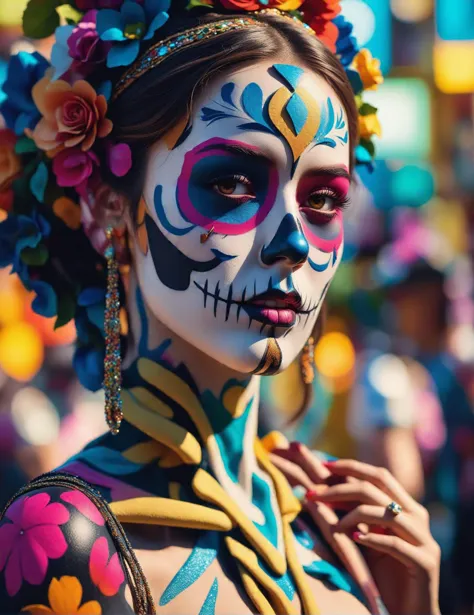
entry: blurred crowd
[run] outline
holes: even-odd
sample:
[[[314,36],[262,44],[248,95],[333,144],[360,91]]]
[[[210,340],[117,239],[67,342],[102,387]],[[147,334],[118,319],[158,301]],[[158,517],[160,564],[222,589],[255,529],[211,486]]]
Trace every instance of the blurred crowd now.
[[[263,379],[262,433],[278,427],[291,437],[337,457],[354,457],[389,468],[411,493],[430,509],[433,534],[443,549],[441,605],[442,613],[473,613],[474,598],[474,358],[474,267],[472,258],[474,239],[474,6],[471,0],[366,0],[342,0],[343,11],[355,25],[352,35],[381,59],[385,82],[368,102],[378,108],[382,133],[375,168],[364,172],[355,183],[346,217],[344,259],[327,299],[325,327],[314,352],[317,372],[312,407],[300,421],[291,422],[303,395],[297,365],[280,376]],[[60,465],[87,442],[105,431],[102,395],[88,393],[77,384],[72,366],[73,324],[54,330],[54,322],[33,314],[30,297],[8,271],[0,271],[0,507],[28,479]],[[48,57],[52,41],[30,41],[23,36],[21,28],[22,1],[0,0],[0,85],[4,78],[8,56],[22,50],[37,50]],[[0,140],[0,181],[5,161]]]

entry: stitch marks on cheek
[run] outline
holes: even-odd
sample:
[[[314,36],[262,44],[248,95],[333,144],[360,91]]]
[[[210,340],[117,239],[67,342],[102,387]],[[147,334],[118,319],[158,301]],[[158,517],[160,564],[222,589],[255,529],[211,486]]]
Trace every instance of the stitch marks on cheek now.
[[[266,348],[261,360],[256,368],[252,373],[256,375],[273,375],[277,373],[281,366],[282,360],[282,351],[277,341],[273,338],[268,338]]]

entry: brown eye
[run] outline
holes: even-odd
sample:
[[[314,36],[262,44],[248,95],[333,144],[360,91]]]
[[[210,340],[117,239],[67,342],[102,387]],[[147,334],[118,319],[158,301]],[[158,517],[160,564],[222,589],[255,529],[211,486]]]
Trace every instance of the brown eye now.
[[[227,197],[253,197],[251,181],[246,177],[242,175],[225,177],[214,180],[212,183],[213,190],[220,194]]]
[[[237,188],[238,183],[236,179],[231,178],[227,178],[219,181],[214,185],[219,193],[226,195],[230,195],[234,194]]]
[[[336,208],[336,198],[322,193],[314,193],[308,197],[306,203],[306,207],[326,213],[332,213]]]

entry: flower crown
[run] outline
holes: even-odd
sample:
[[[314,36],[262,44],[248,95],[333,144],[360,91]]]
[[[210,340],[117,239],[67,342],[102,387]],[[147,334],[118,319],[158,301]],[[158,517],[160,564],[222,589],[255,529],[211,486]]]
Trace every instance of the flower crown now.
[[[366,49],[358,50],[351,26],[340,14],[339,0],[191,0],[187,8],[192,11],[199,7],[222,13],[222,20],[185,31],[149,46],[169,17],[171,0],[67,0],[30,0],[23,17],[24,33],[31,38],[44,38],[56,33],[50,63],[39,54],[21,52],[10,59],[0,110],[7,127],[0,131],[0,266],[10,266],[28,290],[34,292],[33,309],[43,316],[56,318],[56,329],[74,318],[77,331],[77,346],[73,363],[83,385],[92,390],[101,389],[103,378],[105,289],[106,285],[104,250],[106,243],[105,233],[96,223],[89,195],[101,190],[100,171],[104,164],[117,177],[124,177],[132,167],[132,154],[128,144],[115,142],[112,122],[107,116],[109,101],[148,70],[157,66],[179,48],[232,29],[244,28],[257,21],[251,15],[274,9],[301,24],[313,33],[337,55],[346,71],[353,89],[359,111],[360,140],[356,148],[356,163],[371,166],[374,155],[372,136],[381,134],[375,108],[362,101],[363,90],[376,88],[383,80],[378,63]],[[107,78],[122,66],[122,76],[115,85]]]

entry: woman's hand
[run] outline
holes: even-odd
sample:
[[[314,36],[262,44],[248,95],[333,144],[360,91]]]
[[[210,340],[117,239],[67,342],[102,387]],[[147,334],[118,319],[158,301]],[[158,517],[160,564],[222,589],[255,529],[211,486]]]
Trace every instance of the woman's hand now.
[[[273,452],[272,458],[293,485],[299,484],[307,489],[305,507],[326,536],[327,532],[321,523],[322,513],[335,539],[338,534],[347,534],[359,545],[364,547],[363,553],[384,602],[390,613],[397,615],[431,615],[439,613],[438,598],[440,550],[430,533],[428,512],[415,501],[386,469],[351,460],[341,460],[323,464],[306,447],[297,444]],[[386,507],[392,502],[397,502],[403,509],[397,516]],[[335,514],[329,522],[328,510],[344,511],[344,515],[338,519]]]

